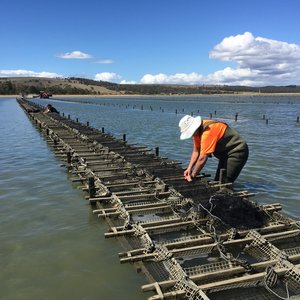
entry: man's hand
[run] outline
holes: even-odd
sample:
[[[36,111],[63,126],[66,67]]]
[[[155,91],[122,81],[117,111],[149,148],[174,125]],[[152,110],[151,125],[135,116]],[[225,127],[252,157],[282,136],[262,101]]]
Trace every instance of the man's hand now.
[[[193,179],[191,175],[191,171],[188,169],[187,168],[184,172],[184,176],[185,180],[188,180],[186,181],[191,182]]]
[[[193,177],[190,175],[186,176],[185,179],[189,182],[193,181]]]

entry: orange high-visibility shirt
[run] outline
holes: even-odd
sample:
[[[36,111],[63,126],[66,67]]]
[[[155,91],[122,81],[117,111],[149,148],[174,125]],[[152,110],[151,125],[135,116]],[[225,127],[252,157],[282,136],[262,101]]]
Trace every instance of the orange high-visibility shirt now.
[[[196,148],[200,148],[200,154],[209,154],[214,153],[217,143],[223,136],[227,127],[227,125],[223,123],[219,122],[211,124],[201,133],[196,132],[193,137],[194,145]],[[214,120],[203,120],[202,122],[202,126],[205,126],[206,123],[213,121]]]

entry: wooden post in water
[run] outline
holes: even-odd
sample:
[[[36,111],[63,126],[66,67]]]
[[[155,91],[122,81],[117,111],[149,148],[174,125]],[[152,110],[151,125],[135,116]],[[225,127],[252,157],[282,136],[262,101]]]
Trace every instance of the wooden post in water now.
[[[96,192],[95,183],[94,177],[88,177],[88,187],[89,195],[90,199],[91,197],[95,197]]]
[[[235,121],[237,121],[238,117],[238,113],[235,113]]]
[[[68,114],[68,119],[70,119],[70,114]]]
[[[102,129],[102,133],[106,132],[105,131],[103,126]]]
[[[226,169],[220,169],[219,179],[219,183],[222,184],[226,183]]]
[[[78,123],[78,118],[76,118],[76,122]]]
[[[71,152],[67,152],[67,163],[70,164],[71,164],[71,155],[72,157]]]
[[[159,156],[159,147],[156,147],[155,150],[155,155],[158,156]]]
[[[268,119],[266,119],[266,124],[268,124]]]
[[[299,117],[298,115],[296,122],[299,123]]]
[[[87,121],[86,124],[87,127],[89,127],[89,121]]]
[[[126,134],[123,134],[123,140],[125,143],[126,139]]]

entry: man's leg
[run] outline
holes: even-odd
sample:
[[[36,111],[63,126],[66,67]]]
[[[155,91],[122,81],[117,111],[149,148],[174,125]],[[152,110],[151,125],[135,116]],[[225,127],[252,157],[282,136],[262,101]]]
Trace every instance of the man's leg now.
[[[233,183],[239,175],[241,171],[246,163],[248,158],[248,148],[246,148],[244,152],[236,154],[233,156],[228,157],[227,162],[227,173],[226,171],[227,178],[227,182],[231,182]]]

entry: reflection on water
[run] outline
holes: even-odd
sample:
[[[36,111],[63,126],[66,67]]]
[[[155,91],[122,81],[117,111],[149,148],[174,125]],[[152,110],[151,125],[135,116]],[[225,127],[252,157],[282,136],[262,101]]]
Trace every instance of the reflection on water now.
[[[113,240],[104,240],[105,224],[92,215],[82,193],[70,180],[64,168],[60,167],[61,162],[56,158],[36,129],[32,125],[14,99],[0,99],[0,159],[1,163],[0,178],[0,199],[1,203],[0,218],[0,298],[12,300],[19,299],[144,299],[148,297],[140,292],[140,287],[144,282],[144,277],[136,274],[131,267],[119,264],[117,253],[121,251],[120,245]],[[180,161],[185,165],[188,163],[192,148],[191,141],[179,141],[178,122],[185,113],[224,120],[237,129],[247,139],[250,149],[250,156],[247,164],[236,183],[235,188],[257,193],[255,200],[260,203],[271,203],[280,202],[286,212],[296,218],[300,217],[298,172],[300,159],[299,151],[300,127],[296,126],[296,119],[300,112],[300,97],[239,97],[161,98],[155,97],[142,99],[120,98],[97,98],[76,100],[93,102],[88,104],[51,100],[37,100],[43,104],[50,102],[60,111],[84,123],[89,121],[92,127],[102,128],[120,138],[126,133],[128,142],[146,145],[151,148],[160,147],[160,155]],[[213,175],[217,164],[216,159],[210,159],[204,171]],[[234,115],[238,111],[238,121],[234,122]]]

